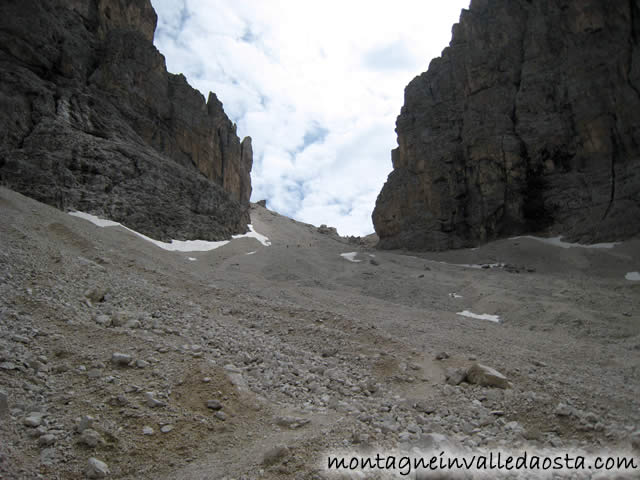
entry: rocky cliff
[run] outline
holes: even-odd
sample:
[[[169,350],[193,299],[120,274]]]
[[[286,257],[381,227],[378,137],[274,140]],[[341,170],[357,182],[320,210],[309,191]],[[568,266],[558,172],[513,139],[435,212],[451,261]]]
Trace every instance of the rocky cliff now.
[[[397,120],[398,148],[392,152],[393,169],[378,198],[373,217],[381,248],[442,249],[472,246],[491,239],[526,232],[561,234],[569,239],[590,242],[621,239],[640,233],[640,0],[612,2],[600,0],[473,0],[453,29],[451,45],[405,88],[405,103]]]
[[[240,143],[235,127],[225,114],[219,100],[212,93],[206,102],[201,94],[189,86],[184,76],[167,73],[164,58],[152,44],[157,18],[149,0],[6,0],[0,3],[0,181],[11,188],[62,209],[76,209],[103,215],[158,239],[218,239],[247,230],[252,150],[249,136]]]

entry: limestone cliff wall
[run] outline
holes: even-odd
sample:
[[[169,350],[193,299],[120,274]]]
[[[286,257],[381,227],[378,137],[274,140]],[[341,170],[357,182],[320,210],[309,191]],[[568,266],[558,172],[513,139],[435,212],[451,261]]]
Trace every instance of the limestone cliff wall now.
[[[21,192],[64,209],[80,209],[104,215],[157,238],[193,238],[218,239],[246,230],[251,183],[252,152],[250,137],[240,142],[235,126],[226,115],[220,101],[211,93],[207,101],[198,91],[190,87],[184,76],[167,73],[164,58],[152,44],[157,18],[149,0],[8,0],[0,3],[0,181]]]
[[[398,148],[392,152],[393,169],[378,198],[373,217],[381,248],[442,249],[471,246],[496,238],[527,232],[562,234],[569,239],[590,242],[623,239],[640,233],[640,2],[636,0],[613,2],[604,0],[474,0],[454,27],[450,46],[405,88],[405,103],[397,120]]]

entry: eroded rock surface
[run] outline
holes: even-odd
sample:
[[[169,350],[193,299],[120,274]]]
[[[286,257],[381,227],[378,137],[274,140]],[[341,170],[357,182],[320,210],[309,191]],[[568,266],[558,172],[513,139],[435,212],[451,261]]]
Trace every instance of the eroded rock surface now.
[[[11,188],[62,209],[77,209],[105,216],[158,239],[220,239],[246,230],[251,183],[252,150],[250,137],[240,141],[235,126],[224,113],[221,103],[212,92],[207,100],[187,83],[185,76],[167,73],[164,58],[152,44],[157,18],[149,0],[2,1],[0,14],[0,181]]]
[[[392,152],[393,170],[379,196],[372,218],[382,247],[438,250],[471,246],[496,238],[524,232],[556,233],[585,242],[624,239],[640,232],[640,209],[640,4],[636,1],[622,2],[614,8],[604,0],[474,0],[454,27],[450,46],[431,62],[428,71],[415,78],[405,89],[405,104],[397,120],[398,148]]]

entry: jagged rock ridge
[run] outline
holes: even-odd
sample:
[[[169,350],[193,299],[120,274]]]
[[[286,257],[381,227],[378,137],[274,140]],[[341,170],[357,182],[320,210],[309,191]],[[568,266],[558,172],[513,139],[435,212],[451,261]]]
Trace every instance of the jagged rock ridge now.
[[[189,86],[184,76],[167,73],[164,58],[152,44],[157,18],[149,0],[8,0],[0,5],[0,181],[11,188],[60,208],[82,210],[103,215],[159,239],[219,239],[246,230],[251,183],[252,151],[250,138],[238,139],[235,125],[229,120],[216,96],[210,94],[207,102],[200,93]]]
[[[640,232],[640,1],[617,2],[615,8],[606,0],[474,0],[454,27],[450,46],[405,88],[405,104],[397,120],[398,148],[392,152],[393,169],[378,198],[372,219],[382,248],[442,249],[472,246],[495,238],[526,232],[562,234],[571,240],[590,242],[628,238]]]

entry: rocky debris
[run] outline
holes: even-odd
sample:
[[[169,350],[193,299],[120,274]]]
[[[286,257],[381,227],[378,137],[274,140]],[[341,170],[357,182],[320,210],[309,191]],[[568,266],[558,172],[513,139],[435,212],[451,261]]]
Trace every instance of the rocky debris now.
[[[110,473],[108,465],[104,462],[94,457],[88,458],[88,463],[87,467],[85,471],[85,475],[90,479],[95,479],[106,478]]]
[[[443,351],[443,352],[438,353],[435,357],[436,360],[442,360],[450,358],[448,353]]]
[[[184,76],[167,73],[164,56],[152,45],[157,18],[149,0],[103,0],[94,8],[87,2],[27,1],[0,3],[0,43],[7,48],[0,49],[0,101],[6,114],[0,121],[0,182],[15,190],[61,209],[86,211],[106,217],[159,240],[182,239],[219,240],[247,230],[253,152],[250,136],[240,141],[216,94],[210,93],[207,100],[188,84]]]
[[[640,430],[638,430],[632,434],[631,439],[632,448],[636,449],[635,450],[640,452]]]
[[[267,202],[268,201],[264,199],[256,202],[257,204],[258,205],[264,208],[266,208]]]
[[[313,470],[322,452],[364,448],[387,451],[432,445],[440,434],[464,448],[578,447],[582,445],[628,444],[640,421],[637,398],[635,337],[621,337],[624,327],[618,315],[610,337],[607,322],[590,317],[588,326],[603,337],[570,336],[553,328],[556,316],[572,310],[583,312],[584,292],[591,293],[591,308],[605,316],[624,303],[624,311],[635,311],[638,301],[626,290],[616,293],[621,281],[597,277],[590,286],[588,277],[529,279],[495,272],[490,287],[474,278],[487,272],[435,264],[423,281],[412,284],[424,261],[386,252],[379,273],[391,270],[396,278],[379,275],[383,294],[370,293],[368,283],[358,283],[360,271],[350,278],[334,277],[328,290],[314,283],[301,292],[299,283],[275,282],[253,271],[235,278],[220,260],[204,274],[174,268],[179,255],[124,248],[119,237],[99,230],[83,238],[73,230],[65,244],[37,234],[45,215],[34,217],[34,228],[24,224],[32,209],[71,224],[73,219],[23,198],[27,208],[17,211],[5,205],[19,196],[12,192],[0,197],[2,250],[0,254],[0,362],[13,362],[16,370],[0,370],[0,382],[9,399],[10,416],[1,419],[0,476],[10,478],[77,477],[91,454],[108,463],[113,476],[134,475],[138,478],[199,478],[189,467],[206,467],[221,478],[315,478]],[[496,287],[510,292],[504,306],[517,299],[530,306],[520,315],[514,307],[510,327],[496,332],[479,321],[462,327],[438,314],[451,304],[446,292],[463,289],[472,301],[501,302]],[[443,369],[471,366],[477,358],[508,366],[518,383],[509,389],[461,383],[454,387],[442,380]],[[141,322],[141,328],[104,328],[94,320],[99,314],[111,317],[120,311]],[[261,452],[274,445],[289,445],[289,452],[273,460],[246,462],[246,451]],[[88,307],[82,293],[94,285],[110,285],[110,299]],[[97,271],[78,259],[77,248],[94,257],[109,257],[109,269]],[[553,415],[559,399],[575,412],[570,418]],[[130,355],[125,367],[110,362],[114,352]],[[295,272],[289,251],[276,261]],[[22,421],[33,413],[41,419],[28,428]],[[451,358],[436,362],[435,354],[446,349]],[[45,434],[56,437],[52,446],[40,445]],[[624,358],[629,364],[602,362],[601,358]],[[223,472],[209,467],[212,461],[224,463]],[[311,231],[320,244],[333,242]],[[220,409],[207,409],[207,402],[215,399]],[[394,287],[407,291],[408,297],[396,296]],[[154,429],[154,435],[143,436],[144,426]],[[609,300],[598,304],[601,288]],[[272,217],[261,208],[252,213]],[[541,300],[527,296],[533,288]],[[139,358],[149,364],[137,369]]]
[[[507,378],[500,372],[490,367],[476,363],[467,369],[466,374],[466,380],[470,383],[479,385],[504,389],[510,388],[511,385]]]
[[[527,232],[553,232],[582,243],[626,239],[640,232],[640,202],[634,194],[640,187],[640,144],[636,137],[640,122],[640,28],[637,3],[628,2],[613,10],[607,0],[547,0],[532,2],[525,0],[477,0],[462,12],[459,23],[454,25],[451,43],[429,66],[428,71],[415,78],[405,89],[405,101],[397,121],[398,147],[392,153],[393,170],[378,197],[372,219],[382,248],[440,250],[473,246],[500,237]]]
[[[317,232],[324,235],[328,235],[338,237],[338,233],[336,228],[334,227],[330,227],[325,224],[321,224],[316,230]]]

